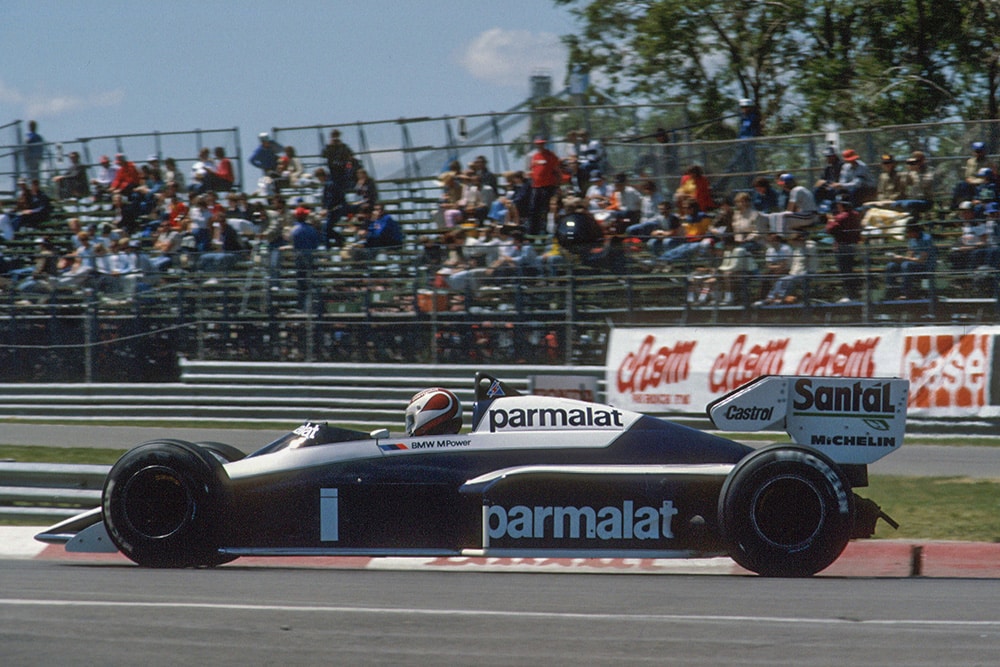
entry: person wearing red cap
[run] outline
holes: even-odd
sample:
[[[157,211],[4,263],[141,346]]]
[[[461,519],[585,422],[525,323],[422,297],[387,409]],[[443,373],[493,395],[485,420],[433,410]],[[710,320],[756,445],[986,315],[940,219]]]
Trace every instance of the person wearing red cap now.
[[[874,196],[875,188],[874,180],[866,163],[860,159],[859,154],[853,149],[845,149],[842,154],[844,162],[841,168],[839,182],[831,186],[839,193],[849,195],[852,205],[857,206],[869,200]]]
[[[532,191],[530,207],[530,218],[529,225],[526,230],[529,235],[538,235],[544,232],[550,199],[554,196],[561,182],[561,163],[559,157],[546,147],[547,141],[541,137],[537,137],[534,141],[536,151],[531,155],[530,166]]]

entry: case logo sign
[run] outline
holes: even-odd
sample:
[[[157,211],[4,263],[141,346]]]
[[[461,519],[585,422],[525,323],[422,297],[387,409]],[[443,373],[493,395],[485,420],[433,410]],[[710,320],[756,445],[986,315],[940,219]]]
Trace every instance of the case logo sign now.
[[[660,507],[646,506],[635,507],[634,501],[626,500],[619,506],[606,506],[602,508],[562,506],[533,506],[518,505],[508,508],[496,504],[486,509],[486,530],[490,540],[509,539],[543,539],[562,540],[566,539],[613,540],[627,539],[652,540],[673,538],[672,519],[678,512],[671,500],[664,500]]]
[[[542,429],[575,428],[624,428],[621,411],[614,409],[607,410],[598,408],[589,407],[573,409],[553,408],[534,408],[492,409],[489,412],[490,433],[494,433],[500,430],[530,428]]]

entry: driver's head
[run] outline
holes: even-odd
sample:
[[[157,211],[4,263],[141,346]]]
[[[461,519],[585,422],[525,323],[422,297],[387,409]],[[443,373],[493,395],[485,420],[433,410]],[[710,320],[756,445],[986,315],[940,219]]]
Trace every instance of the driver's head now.
[[[407,435],[414,436],[453,434],[458,433],[462,426],[462,407],[460,401],[454,393],[444,388],[436,387],[423,390],[413,396],[405,414],[405,423]]]

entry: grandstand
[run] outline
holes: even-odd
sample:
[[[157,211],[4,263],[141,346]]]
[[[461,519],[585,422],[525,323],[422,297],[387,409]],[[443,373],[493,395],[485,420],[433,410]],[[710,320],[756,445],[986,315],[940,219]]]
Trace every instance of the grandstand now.
[[[702,257],[666,267],[657,264],[644,244],[618,238],[620,258],[613,271],[571,259],[553,274],[499,280],[480,272],[460,289],[444,287],[424,246],[443,242],[446,229],[438,207],[442,187],[436,177],[450,158],[467,163],[477,154],[487,155],[495,171],[522,167],[533,133],[581,125],[604,140],[613,169],[653,177],[664,192],[673,192],[684,164],[703,163],[711,179],[738,185],[756,175],[793,171],[809,184],[822,166],[821,150],[832,139],[823,134],[756,139],[756,168],[751,172],[725,173],[735,142],[702,142],[683,132],[671,133],[672,143],[655,143],[649,132],[665,110],[654,107],[541,107],[528,105],[499,114],[470,115],[464,118],[405,119],[338,126],[361,160],[377,175],[380,198],[406,230],[406,244],[361,261],[335,248],[322,251],[309,281],[308,306],[300,308],[292,253],[284,253],[277,283],[269,279],[261,246],[252,243],[228,272],[205,272],[192,262],[147,279],[136,293],[105,293],[91,280],[27,299],[7,280],[0,305],[5,317],[0,332],[3,380],[161,381],[177,378],[177,355],[206,360],[451,363],[600,364],[609,327],[636,325],[882,325],[998,322],[1000,301],[996,269],[953,271],[942,258],[935,273],[918,276],[919,292],[906,300],[886,299],[884,275],[887,254],[905,248],[900,228],[886,227],[860,245],[856,276],[862,283],[861,297],[846,302],[829,238],[819,226],[811,232],[820,250],[820,264],[794,303],[754,306],[767,287],[764,276],[747,276],[734,303],[689,303],[688,284]],[[937,175],[936,207],[918,215],[944,256],[961,231],[949,201],[972,140],[997,134],[993,121],[880,128],[839,134],[837,144],[855,147],[871,165],[882,152],[927,151]],[[238,128],[218,130],[97,137],[49,144],[45,172],[50,177],[61,168],[60,154],[74,147],[93,165],[98,154],[124,152],[139,162],[147,155],[175,156],[185,173],[202,146],[223,145],[238,165],[238,186],[253,194],[257,177],[242,162]],[[72,246],[69,218],[98,227],[114,217],[109,203],[87,199],[56,201],[52,218],[35,229],[22,230],[2,249],[9,267],[29,267],[37,250],[35,239],[45,235],[65,250]],[[332,124],[305,128],[271,128],[272,137],[295,146],[308,171],[324,163],[320,154]],[[0,147],[0,178],[13,183],[21,173],[16,143]],[[283,190],[285,197],[316,208],[321,194],[317,186],[305,185]],[[673,169],[648,170],[650,158],[666,154]],[[380,133],[399,131],[396,148]],[[548,248],[549,238],[535,238],[540,252]]]

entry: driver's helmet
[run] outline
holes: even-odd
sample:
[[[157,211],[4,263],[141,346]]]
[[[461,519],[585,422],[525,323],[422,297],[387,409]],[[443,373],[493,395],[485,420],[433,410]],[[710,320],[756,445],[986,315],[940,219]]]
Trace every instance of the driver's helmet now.
[[[462,426],[462,406],[457,396],[446,388],[434,387],[422,391],[413,396],[405,414],[405,425],[407,434],[411,436],[439,435],[444,434],[457,434]]]

